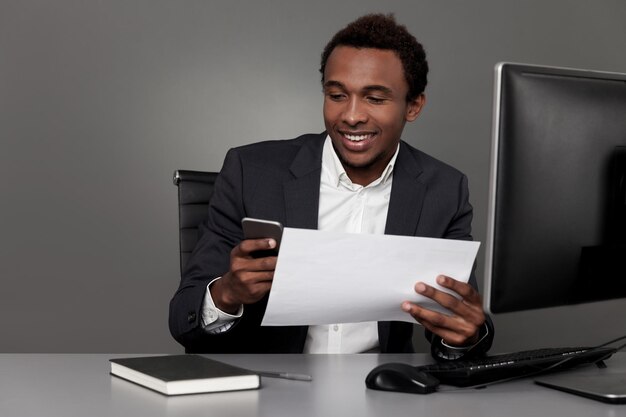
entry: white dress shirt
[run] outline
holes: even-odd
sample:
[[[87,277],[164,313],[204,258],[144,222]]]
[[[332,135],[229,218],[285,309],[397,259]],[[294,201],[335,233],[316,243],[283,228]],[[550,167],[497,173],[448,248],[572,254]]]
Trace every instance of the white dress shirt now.
[[[392,183],[393,167],[397,157],[399,147],[380,177],[366,186],[355,184],[348,177],[334,150],[330,137],[327,136],[323,149],[318,218],[318,229],[331,231],[355,233],[384,234]],[[377,351],[379,347],[377,322],[364,322],[309,326],[308,332],[304,348],[304,353],[357,353],[369,351]],[[206,292],[202,310],[202,320],[207,331],[214,333],[227,331],[243,313],[243,307],[234,315],[224,313],[215,306],[210,295],[209,284]],[[345,252],[349,257],[349,247]]]
[[[384,233],[391,191],[393,167],[398,153],[398,149],[380,177],[366,186],[355,184],[350,180],[333,148],[331,140],[328,136],[323,149],[318,222],[318,229],[338,232],[380,234]],[[363,322],[310,326],[304,348],[304,353],[356,353],[379,350],[377,322]],[[346,257],[350,255],[350,248],[345,248]]]

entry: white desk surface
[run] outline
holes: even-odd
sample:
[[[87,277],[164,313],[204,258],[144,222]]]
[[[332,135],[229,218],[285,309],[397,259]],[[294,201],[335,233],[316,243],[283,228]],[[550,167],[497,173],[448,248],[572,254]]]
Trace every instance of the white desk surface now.
[[[110,375],[109,359],[115,357],[142,356],[138,354],[0,354],[0,417],[40,416],[51,417],[74,417],[123,416],[134,417],[183,416],[292,416],[296,417],[317,416],[386,416],[506,417],[525,416],[551,417],[566,416],[604,416],[609,417],[626,416],[626,405],[611,405],[538,386],[528,379],[491,386],[485,389],[435,393],[426,395],[394,393],[370,390],[365,387],[364,380],[369,371],[380,363],[402,361],[417,365],[429,362],[429,357],[423,354],[403,355],[360,354],[354,355],[206,355],[212,358],[251,369],[307,373],[314,377],[313,383],[264,378],[260,390],[167,397]],[[626,354],[620,353],[607,360],[608,369],[589,367],[575,371],[592,374],[626,372]]]

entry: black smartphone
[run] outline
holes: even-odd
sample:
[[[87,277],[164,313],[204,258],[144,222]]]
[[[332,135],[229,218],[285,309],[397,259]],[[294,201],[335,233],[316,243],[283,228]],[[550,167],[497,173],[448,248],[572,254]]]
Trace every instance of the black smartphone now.
[[[241,220],[241,222],[245,240],[246,239],[252,239],[271,238],[275,240],[277,244],[276,249],[268,250],[257,251],[253,253],[253,257],[277,256],[281,241],[283,227],[281,222],[246,217]]]

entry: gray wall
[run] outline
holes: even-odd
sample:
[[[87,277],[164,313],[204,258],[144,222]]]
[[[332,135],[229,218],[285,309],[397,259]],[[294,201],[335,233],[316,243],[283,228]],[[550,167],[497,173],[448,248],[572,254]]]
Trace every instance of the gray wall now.
[[[163,1],[0,0],[0,337],[0,352],[181,352],[167,330],[167,305],[178,283],[178,257],[176,192],[170,178],[175,169],[219,170],[228,147],[271,138],[283,138],[323,130],[318,65],[319,54],[330,35],[360,14],[375,11],[393,12],[425,44],[432,69],[425,112],[404,134],[410,143],[460,168],[469,175],[475,214],[475,238],[484,242],[491,130],[493,65],[500,60],[626,72],[626,3],[620,0],[572,1],[377,1]],[[594,343],[624,333],[625,300],[497,316],[496,350],[510,350],[543,345]]]

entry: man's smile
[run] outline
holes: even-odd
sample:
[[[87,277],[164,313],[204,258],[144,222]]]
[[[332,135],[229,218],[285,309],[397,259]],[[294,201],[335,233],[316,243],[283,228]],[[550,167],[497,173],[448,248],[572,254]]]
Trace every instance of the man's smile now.
[[[337,132],[343,139],[356,144],[364,141],[368,141],[368,142],[372,140],[376,137],[378,132],[373,130],[368,131],[364,130],[354,130],[344,129],[338,128]]]
[[[375,134],[373,133],[357,133],[341,132],[344,137],[349,140],[355,142],[359,142],[368,139],[373,138]]]

